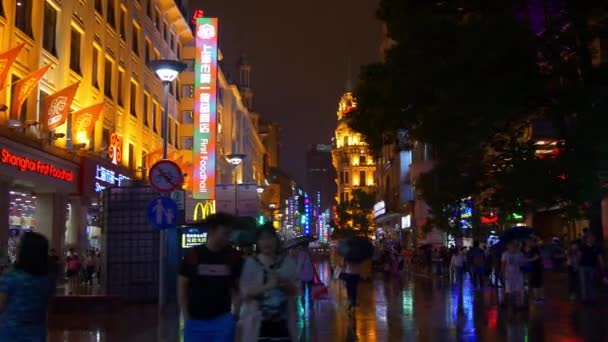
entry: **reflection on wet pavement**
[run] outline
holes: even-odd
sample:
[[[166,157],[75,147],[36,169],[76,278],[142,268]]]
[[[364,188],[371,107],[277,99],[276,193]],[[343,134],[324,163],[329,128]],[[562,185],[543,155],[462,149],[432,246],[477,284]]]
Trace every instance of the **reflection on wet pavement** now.
[[[532,304],[529,309],[521,312],[510,312],[498,307],[499,296],[497,290],[474,291],[466,280],[462,288],[452,285],[446,280],[431,279],[423,276],[407,277],[404,281],[386,280],[379,274],[373,281],[361,283],[360,291],[360,305],[353,317],[349,317],[345,304],[345,291],[337,280],[330,280],[328,266],[321,264],[319,268],[321,276],[331,287],[332,299],[311,302],[309,293],[299,304],[301,341],[323,342],[328,341],[503,341],[507,342],[534,341],[564,342],[585,341],[608,341],[608,331],[605,319],[608,309],[605,304],[594,306],[585,306],[569,301],[565,296],[565,283],[560,276],[548,280],[547,297],[552,299],[544,303]],[[159,322],[154,307],[129,307],[119,314],[84,316],[72,315],[52,316],[50,322],[50,342],[69,341],[79,342],[100,341],[169,341],[158,338]]]

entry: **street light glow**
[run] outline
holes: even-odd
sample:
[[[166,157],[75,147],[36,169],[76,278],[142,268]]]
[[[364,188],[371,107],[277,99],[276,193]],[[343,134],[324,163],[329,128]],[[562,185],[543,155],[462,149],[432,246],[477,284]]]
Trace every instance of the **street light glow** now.
[[[179,74],[186,68],[185,64],[179,61],[175,60],[155,60],[150,62],[150,67],[157,75],[162,82],[171,82],[175,80]]]

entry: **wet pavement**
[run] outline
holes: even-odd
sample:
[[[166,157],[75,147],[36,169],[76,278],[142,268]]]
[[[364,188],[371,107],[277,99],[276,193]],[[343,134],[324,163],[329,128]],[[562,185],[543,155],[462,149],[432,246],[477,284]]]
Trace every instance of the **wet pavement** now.
[[[345,291],[337,280],[329,280],[327,265],[320,265],[319,270],[326,283],[331,284],[331,295],[333,299],[316,301],[302,300],[299,307],[301,341],[503,341],[514,342],[535,341],[562,342],[585,341],[608,342],[608,306],[605,299],[599,304],[592,306],[579,304],[568,299],[565,292],[565,276],[552,274],[547,276],[547,301],[530,305],[529,309],[518,312],[513,312],[500,308],[497,303],[501,295],[499,291],[489,288],[483,291],[474,291],[467,280],[461,289],[447,281],[420,275],[409,276],[403,281],[385,280],[381,274],[368,282],[363,282],[359,288],[360,298],[359,307],[353,316],[349,317],[345,304]],[[72,342],[107,341],[113,342],[128,341],[169,341],[169,338],[158,338],[159,334],[168,324],[166,319],[159,320],[154,306],[132,306],[114,314],[68,315],[50,315],[50,342],[68,341]]]

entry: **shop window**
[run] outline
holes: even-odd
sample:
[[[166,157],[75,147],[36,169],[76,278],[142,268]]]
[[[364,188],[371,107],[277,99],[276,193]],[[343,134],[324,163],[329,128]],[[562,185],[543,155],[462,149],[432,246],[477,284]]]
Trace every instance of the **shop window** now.
[[[81,75],[81,43],[82,35],[80,31],[74,27],[72,27],[71,30],[70,56],[70,69],[77,73],[77,74]]]
[[[129,169],[134,170],[136,166],[136,158],[134,150],[134,145],[130,143],[129,144],[128,148],[129,154],[129,163],[128,165]]]
[[[18,243],[20,238],[24,233],[37,230],[38,224],[35,214],[38,206],[37,196],[30,192],[13,190],[9,192],[9,214],[8,249],[7,253],[10,261],[14,263],[16,256]]]
[[[32,0],[20,0],[15,2],[15,26],[28,36],[33,39],[31,20],[32,12]]]
[[[123,89],[124,84],[125,70],[121,68],[119,68],[118,75],[118,88],[119,90],[117,96],[117,103],[120,107],[124,107],[124,93]]]
[[[43,48],[53,55],[53,56],[57,57],[56,42],[57,20],[57,9],[47,1],[44,4],[44,12],[43,39],[42,44]]]

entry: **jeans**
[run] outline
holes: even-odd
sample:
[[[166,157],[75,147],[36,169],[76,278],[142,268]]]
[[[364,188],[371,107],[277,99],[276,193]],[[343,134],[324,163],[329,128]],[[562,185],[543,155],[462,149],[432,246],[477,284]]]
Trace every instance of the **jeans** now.
[[[185,322],[184,331],[184,342],[233,342],[235,338],[235,331],[236,323],[231,313],[227,313],[216,318],[205,320],[199,320],[189,319]]]
[[[596,286],[596,267],[581,266],[579,270],[580,286],[580,293],[582,301],[594,301],[597,295]]]
[[[349,303],[353,307],[357,305],[357,291],[359,279],[359,275],[357,274],[343,274],[343,279],[344,279],[347,292],[347,296]]]

